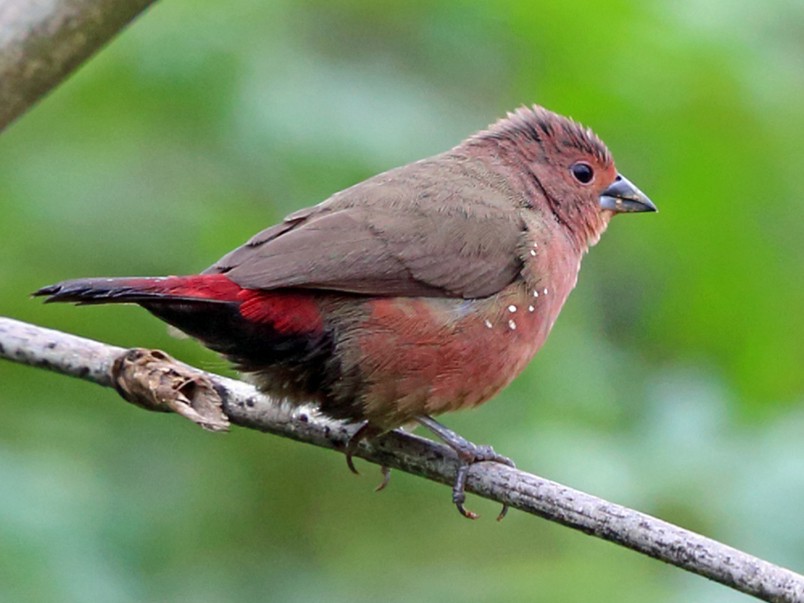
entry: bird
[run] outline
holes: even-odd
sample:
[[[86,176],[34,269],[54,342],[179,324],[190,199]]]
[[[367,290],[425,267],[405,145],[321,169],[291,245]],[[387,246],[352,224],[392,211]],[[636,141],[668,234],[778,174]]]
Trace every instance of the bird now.
[[[658,211],[650,199],[618,171],[607,147],[589,128],[538,105],[522,106],[447,151],[376,175],[330,196],[321,203],[289,214],[280,222],[263,230],[200,273],[182,276],[79,278],[44,287],[33,293],[51,302],[86,304],[134,303],[225,357],[264,393],[292,404],[314,403],[324,415],[359,426],[345,449],[350,469],[357,443],[409,425],[423,425],[456,451],[459,463],[452,499],[463,516],[478,517],[464,506],[468,467],[481,461],[512,462],[489,447],[472,444],[433,417],[484,403],[506,387],[526,366],[544,343],[577,279],[582,257],[600,238],[614,214]]]

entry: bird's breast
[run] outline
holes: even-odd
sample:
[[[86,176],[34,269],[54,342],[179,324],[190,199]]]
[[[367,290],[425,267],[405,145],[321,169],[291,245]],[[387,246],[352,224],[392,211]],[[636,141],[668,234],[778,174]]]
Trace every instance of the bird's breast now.
[[[365,316],[350,332],[342,348],[347,362],[359,367],[363,382],[363,401],[366,417],[375,424],[389,428],[404,424],[419,414],[436,414],[477,405],[491,398],[520,373],[545,341],[562,301],[545,283],[538,290],[518,279],[499,293],[487,298],[471,300],[420,298],[379,298],[368,302]]]

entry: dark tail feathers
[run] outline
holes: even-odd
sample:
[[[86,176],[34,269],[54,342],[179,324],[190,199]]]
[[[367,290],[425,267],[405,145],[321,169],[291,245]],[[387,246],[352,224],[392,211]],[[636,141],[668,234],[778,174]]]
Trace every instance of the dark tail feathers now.
[[[72,302],[78,304],[137,303],[160,319],[197,338],[210,348],[223,354],[244,371],[257,371],[269,368],[277,379],[291,383],[305,383],[304,396],[312,399],[321,391],[323,380],[328,375],[327,360],[332,353],[333,343],[331,332],[325,331],[314,299],[296,294],[269,294],[242,288],[221,273],[189,276],[100,278],[69,280],[40,289],[32,295],[46,297],[45,302]],[[244,316],[240,311],[245,303],[249,316]],[[263,294],[262,307],[254,301]]]
[[[60,302],[71,302],[81,305],[91,304],[152,302],[161,300],[197,302],[230,302],[237,301],[237,294],[241,291],[240,287],[221,274],[205,275],[157,277],[86,278],[65,281],[39,289],[32,296],[46,296],[45,303]]]

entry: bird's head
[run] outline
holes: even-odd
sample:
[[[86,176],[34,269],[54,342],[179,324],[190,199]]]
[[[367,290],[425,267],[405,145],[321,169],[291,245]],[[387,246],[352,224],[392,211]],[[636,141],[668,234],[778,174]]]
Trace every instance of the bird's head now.
[[[590,130],[570,119],[538,106],[528,108],[522,107],[475,137],[475,143],[497,145],[497,154],[506,165],[522,178],[529,194],[525,203],[538,211],[547,212],[568,229],[579,246],[586,248],[596,243],[612,216],[619,213],[654,212],[658,209],[645,194],[618,172],[611,155],[604,143]]]

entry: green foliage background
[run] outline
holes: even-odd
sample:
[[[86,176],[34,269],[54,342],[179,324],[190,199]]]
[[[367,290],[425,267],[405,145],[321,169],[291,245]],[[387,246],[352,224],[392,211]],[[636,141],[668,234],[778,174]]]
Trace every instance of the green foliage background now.
[[[585,262],[579,283],[543,352],[515,384],[485,408],[446,418],[451,427],[516,459],[520,467],[670,520],[800,571],[804,570],[804,273],[804,153],[804,5],[799,0],[524,2],[162,0],[90,63],[0,137],[0,313],[121,345],[154,346],[209,369],[226,370],[221,361],[192,342],[171,339],[161,324],[137,308],[44,307],[27,294],[44,284],[79,275],[183,274],[200,270],[262,227],[378,171],[442,151],[520,104],[538,102],[590,125],[609,144],[622,171],[654,199],[660,214],[617,219]],[[380,496],[371,491],[380,475],[367,465],[361,479],[348,474],[342,456],[240,429],[224,437],[205,434],[181,419],[146,413],[119,402],[111,391],[10,363],[0,365],[0,599],[10,601],[575,601],[738,602],[748,598],[618,548],[516,512],[497,525],[492,504],[473,499],[482,520],[468,523],[451,508],[447,489],[399,473]]]

